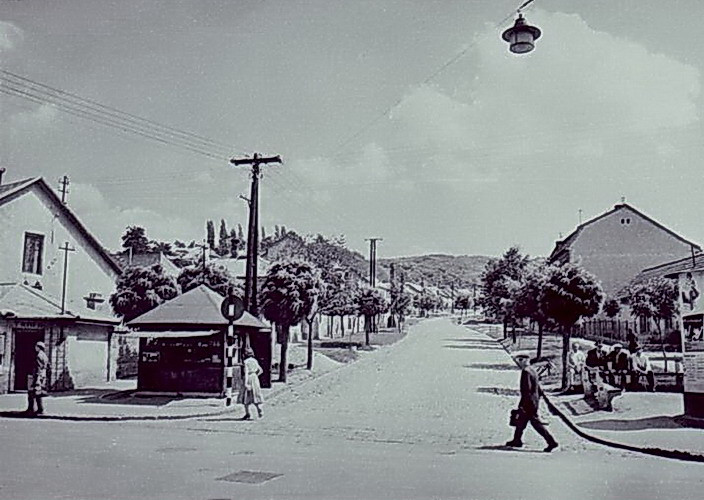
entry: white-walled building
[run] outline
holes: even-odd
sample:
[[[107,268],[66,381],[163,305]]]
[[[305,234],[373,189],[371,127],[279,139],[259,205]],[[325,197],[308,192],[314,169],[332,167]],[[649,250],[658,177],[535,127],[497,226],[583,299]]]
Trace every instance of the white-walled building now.
[[[112,327],[120,322],[113,314],[107,302],[114,289],[120,269],[104,248],[41,177],[36,177],[17,182],[0,184],[0,309],[0,393],[26,389],[26,378],[34,353],[34,343],[42,339],[45,343],[50,361],[50,387],[55,390],[79,387],[108,380],[114,376],[116,361]],[[69,251],[60,250],[68,245]]]

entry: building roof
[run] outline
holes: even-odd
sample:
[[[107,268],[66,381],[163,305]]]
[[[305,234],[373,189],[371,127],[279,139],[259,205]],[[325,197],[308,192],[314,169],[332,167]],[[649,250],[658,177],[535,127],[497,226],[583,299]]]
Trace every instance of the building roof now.
[[[643,218],[682,242],[701,251],[702,249],[699,245],[684,238],[648,216],[644,214],[630,205],[625,203],[615,204],[614,208],[602,214],[579,225],[572,233],[562,240],[556,242],[555,247],[547,261],[552,261],[562,252],[569,249],[584,228],[622,209],[626,208]]]
[[[213,259],[209,262],[214,265],[222,265],[233,277],[244,279],[246,276],[246,265],[247,261],[246,257],[240,257],[236,258],[223,258]],[[271,264],[268,260],[258,257],[257,264],[257,277],[263,277],[266,275]]]
[[[68,308],[62,315],[60,303],[40,290],[20,283],[0,283],[0,317],[16,319],[41,320],[57,319],[114,324],[118,324],[120,320],[93,310],[85,308],[76,309],[76,307]]]
[[[116,263],[124,270],[130,267],[147,267],[159,264],[163,266],[164,270],[173,274],[178,274],[179,268],[166,256],[161,252],[155,252],[133,253],[131,255],[129,249],[121,252],[113,253],[110,255]]]
[[[121,274],[121,269],[102,245],[88,230],[68,206],[62,202],[58,196],[49,186],[42,177],[35,177],[19,181],[0,185],[0,205],[10,202],[28,192],[31,188],[35,186],[47,196],[55,211],[59,210],[69,223],[75,227],[102,260],[107,267],[117,274]]]
[[[151,327],[163,328],[169,326],[200,326],[207,328],[222,327],[228,325],[228,321],[223,317],[221,312],[222,296],[205,285],[201,285],[158,306],[127,323],[128,326],[147,330]],[[233,324],[236,326],[264,329],[270,329],[262,321],[245,311],[243,316]]]
[[[655,277],[663,277],[672,278],[684,272],[700,271],[704,271],[704,254],[698,253],[693,256],[689,256],[654,266],[643,269],[636,279],[639,282]]]

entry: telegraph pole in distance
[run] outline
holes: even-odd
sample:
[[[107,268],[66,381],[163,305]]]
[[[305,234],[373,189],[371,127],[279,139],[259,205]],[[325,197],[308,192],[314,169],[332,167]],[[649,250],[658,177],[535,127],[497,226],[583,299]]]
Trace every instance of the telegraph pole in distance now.
[[[59,181],[60,186],[59,191],[61,194],[61,200],[62,204],[66,204],[67,202],[68,187],[70,183],[69,180],[68,176],[64,175]]]
[[[258,212],[260,169],[261,165],[276,163],[282,163],[280,156],[263,157],[256,153],[250,158],[245,158],[241,159],[233,158],[230,161],[233,165],[238,166],[244,165],[251,166],[251,190],[249,200],[249,213],[247,243],[247,254],[246,277],[244,299],[245,309],[255,316],[258,316],[257,291],[257,282],[258,246],[259,222]]]
[[[376,245],[377,241],[383,241],[383,238],[369,238],[364,241],[370,241],[370,274],[369,283],[372,288],[375,288],[376,278]]]
[[[65,312],[66,295],[67,283],[68,259],[68,252],[74,252],[75,248],[70,247],[67,240],[62,247],[61,245],[58,249],[64,252],[63,280],[62,287],[61,313],[63,315]]]

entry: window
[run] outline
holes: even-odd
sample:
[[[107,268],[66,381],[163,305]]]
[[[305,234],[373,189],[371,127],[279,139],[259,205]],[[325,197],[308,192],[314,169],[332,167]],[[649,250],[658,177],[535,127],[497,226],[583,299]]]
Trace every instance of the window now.
[[[42,275],[42,260],[44,236],[39,234],[31,233],[25,233],[24,250],[23,257],[22,272]]]

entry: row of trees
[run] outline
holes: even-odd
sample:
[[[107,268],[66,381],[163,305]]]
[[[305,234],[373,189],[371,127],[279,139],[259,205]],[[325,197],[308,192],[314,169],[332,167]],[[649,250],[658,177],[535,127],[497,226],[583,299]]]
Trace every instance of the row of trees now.
[[[513,325],[517,320],[527,318],[538,324],[538,338],[537,357],[541,357],[543,329],[549,324],[558,328],[562,335],[562,384],[565,389],[567,385],[567,359],[572,329],[579,319],[595,315],[599,312],[604,299],[604,294],[596,278],[576,264],[565,264],[560,266],[550,265],[544,262],[530,259],[527,255],[522,255],[517,247],[512,247],[499,259],[494,259],[488,262],[481,280],[482,293],[481,304],[487,314],[503,321],[505,336],[509,324]]]
[[[342,316],[355,315],[365,317],[365,344],[370,345],[370,335],[375,329],[375,318],[389,310],[389,304],[378,290],[360,287],[342,272],[326,272],[307,262],[297,258],[273,264],[266,276],[260,294],[261,311],[264,317],[277,325],[281,345],[280,380],[286,381],[287,354],[290,327],[306,320],[310,330],[317,313]],[[184,268],[176,278],[167,275],[160,265],[128,268],[118,279],[115,293],[110,297],[110,303],[114,311],[128,321],[167,301],[204,283],[223,296],[229,293],[242,296],[242,287],[224,267],[211,264],[205,267],[197,265]],[[312,335],[308,334],[308,369],[312,369]],[[323,279],[324,274],[331,282]]]
[[[225,220],[221,219],[220,224],[218,238],[216,243],[215,224],[211,219],[206,222],[206,241],[209,247],[216,252],[222,257],[230,257],[235,258],[246,248],[246,241],[241,224],[238,224],[237,231],[233,228],[228,231]]]

